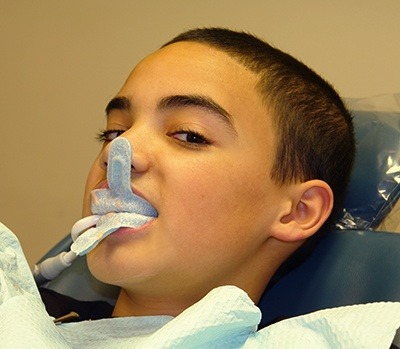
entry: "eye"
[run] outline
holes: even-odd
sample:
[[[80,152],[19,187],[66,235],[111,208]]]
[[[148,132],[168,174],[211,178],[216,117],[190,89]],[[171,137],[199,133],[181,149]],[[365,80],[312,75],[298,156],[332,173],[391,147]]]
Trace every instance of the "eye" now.
[[[97,138],[98,141],[102,143],[109,142],[110,142],[125,132],[124,130],[103,130],[98,133],[96,138]]]
[[[180,130],[170,134],[168,135],[175,139],[176,139],[182,143],[187,146],[194,147],[199,147],[206,146],[212,144],[212,142],[206,137],[195,131],[187,130]]]
[[[173,137],[182,141],[190,143],[203,144],[207,144],[207,142],[205,138],[197,133],[193,132],[178,132],[180,133],[175,133]]]

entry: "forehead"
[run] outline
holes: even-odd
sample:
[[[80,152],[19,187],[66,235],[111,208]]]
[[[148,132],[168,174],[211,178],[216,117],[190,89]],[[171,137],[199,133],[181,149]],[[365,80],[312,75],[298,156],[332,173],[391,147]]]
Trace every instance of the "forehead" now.
[[[256,88],[258,77],[226,53],[207,45],[190,42],[178,42],[158,50],[144,59],[135,67],[119,94],[127,94],[133,97],[142,91],[147,95],[151,94],[155,96],[183,94],[189,94],[206,95],[216,100],[220,104],[225,106],[231,110],[241,109],[241,102],[237,101],[238,96],[248,100],[247,106],[262,107],[262,99]]]
[[[259,77],[240,63],[234,58],[222,51],[204,44],[192,42],[178,42],[162,48],[148,56],[137,65],[131,73],[122,89],[118,94],[129,98],[134,106],[137,102],[148,109],[157,104],[159,100],[168,96],[179,95],[200,95],[211,99],[221,106],[230,114],[238,131],[250,135],[271,138],[272,128],[271,118],[260,94],[257,88]]]
[[[185,80],[192,78],[196,79],[200,81],[207,80],[212,76],[216,81],[220,80],[224,77],[236,78],[241,77],[240,81],[252,84],[257,83],[257,76],[246,68],[235,59],[223,51],[217,49],[205,44],[193,42],[178,42],[162,48],[149,55],[136,66],[133,73],[149,68],[154,69],[158,72],[162,71],[166,73],[171,72],[178,73],[182,73],[181,77],[185,76]]]

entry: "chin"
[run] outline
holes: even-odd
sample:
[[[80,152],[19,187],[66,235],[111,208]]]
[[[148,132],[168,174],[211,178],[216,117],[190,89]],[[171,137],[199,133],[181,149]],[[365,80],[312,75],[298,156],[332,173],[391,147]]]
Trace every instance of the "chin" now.
[[[132,258],[122,258],[122,252],[114,249],[109,249],[106,244],[100,244],[96,248],[87,254],[87,263],[90,273],[98,280],[105,283],[121,287],[127,284],[140,282],[145,279],[147,279],[146,275],[150,274],[147,265],[139,265],[135,264]]]

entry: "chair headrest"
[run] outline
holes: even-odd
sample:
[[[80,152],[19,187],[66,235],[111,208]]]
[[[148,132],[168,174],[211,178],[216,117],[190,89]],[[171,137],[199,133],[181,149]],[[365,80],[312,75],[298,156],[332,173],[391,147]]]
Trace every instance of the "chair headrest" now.
[[[400,95],[391,95],[398,98],[398,110],[392,106],[389,110],[382,111],[372,110],[353,110],[355,129],[357,153],[348,192],[345,198],[343,216],[338,220],[336,227],[344,229],[375,229],[388,214],[400,196]]]

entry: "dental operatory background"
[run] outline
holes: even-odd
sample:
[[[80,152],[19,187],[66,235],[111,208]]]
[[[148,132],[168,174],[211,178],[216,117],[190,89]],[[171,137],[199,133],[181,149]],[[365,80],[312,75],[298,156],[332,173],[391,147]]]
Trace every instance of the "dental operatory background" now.
[[[71,227],[81,216],[82,195],[87,172],[100,147],[94,138],[97,131],[103,127],[105,106],[123,84],[125,78],[137,61],[180,32],[193,27],[220,26],[252,32],[293,55],[312,67],[333,84],[342,96],[354,98],[376,96],[400,92],[400,0],[340,0],[332,1],[310,0],[264,0],[203,0],[199,1],[177,0],[82,0],[58,1],[0,0],[0,112],[0,221],[9,227],[20,239],[29,263],[33,264],[49,249],[70,231]]]

